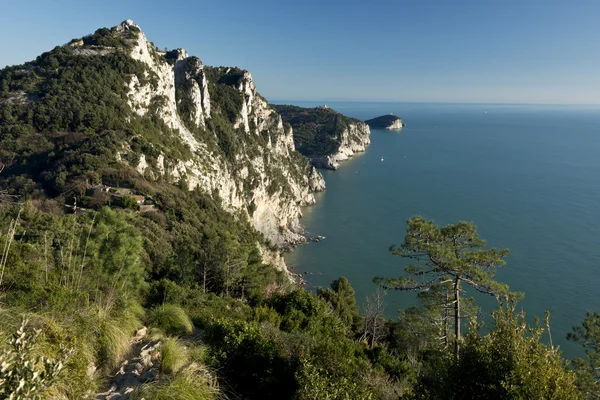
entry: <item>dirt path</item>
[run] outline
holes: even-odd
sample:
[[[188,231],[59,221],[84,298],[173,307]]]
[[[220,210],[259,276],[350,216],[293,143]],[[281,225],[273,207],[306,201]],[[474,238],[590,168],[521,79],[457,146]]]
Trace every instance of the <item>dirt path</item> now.
[[[158,348],[160,344],[160,340],[155,340],[144,344],[144,340],[147,334],[147,329],[143,328],[137,331],[132,343],[132,349],[126,359],[122,361],[119,369],[115,375],[111,377],[108,385],[109,389],[105,392],[96,394],[94,399],[101,400],[127,400],[131,395],[141,384],[154,380],[158,375]]]

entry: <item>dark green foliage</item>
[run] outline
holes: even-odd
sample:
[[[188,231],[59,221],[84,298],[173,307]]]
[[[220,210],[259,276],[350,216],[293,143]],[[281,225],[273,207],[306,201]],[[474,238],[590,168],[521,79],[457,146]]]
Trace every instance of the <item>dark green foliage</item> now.
[[[227,317],[205,319],[206,339],[214,365],[222,368],[225,380],[234,384],[235,393],[251,399],[271,398],[275,399],[358,398],[395,398],[383,397],[383,393],[394,390],[397,381],[386,381],[386,370],[393,371],[397,377],[402,377],[406,368],[404,364],[381,347],[378,355],[368,353],[363,345],[353,340],[352,336],[336,316],[331,314],[330,305],[314,295],[303,290],[296,290],[289,293],[275,296],[261,305],[255,306],[251,310],[239,305],[229,304]]]
[[[116,30],[116,27],[110,28],[103,28],[99,29],[92,35],[85,36],[83,39],[84,45],[93,46],[100,46],[120,48],[126,48],[130,47],[131,43],[129,39],[135,39],[139,31],[138,27],[130,26],[129,29],[119,34]]]
[[[558,349],[541,343],[541,336],[547,330],[539,326],[530,327],[526,325],[524,313],[516,313],[513,306],[501,307],[493,313],[494,326],[486,336],[479,336],[480,326],[474,326],[466,337],[458,363],[454,363],[449,366],[445,375],[437,375],[436,379],[421,380],[418,390],[422,398],[474,399],[575,399],[579,397],[574,385],[574,374],[567,367]]]
[[[156,196],[156,201],[164,212],[167,231],[153,220],[146,218],[140,221],[147,245],[147,250],[153,263],[152,278],[157,280],[166,278],[181,284],[198,283],[205,291],[227,294],[233,297],[260,296],[264,287],[271,282],[280,280],[274,268],[262,264],[256,244],[263,241],[262,235],[255,231],[246,220],[233,215],[223,210],[220,205],[207,195],[199,191],[187,192],[164,184]]]
[[[316,294],[332,305],[331,306],[336,314],[347,328],[355,332],[359,332],[361,329],[361,320],[358,307],[354,296],[355,292],[348,280],[344,277],[339,278],[331,283],[331,288],[325,289],[318,289]]]
[[[328,313],[328,308],[327,304],[308,292],[303,290],[297,290],[281,296],[277,296],[268,303],[283,317],[280,327],[281,330],[292,333],[302,331],[316,334],[320,332],[336,332],[343,333],[343,325],[341,321]]]
[[[305,358],[300,360],[300,368],[296,376],[299,386],[295,399],[302,400],[335,400],[340,399],[365,400],[376,399],[375,394],[367,387],[360,382],[356,381],[344,376],[339,377],[332,373],[327,369],[321,366],[311,358]]]
[[[585,319],[581,325],[573,328],[573,332],[568,334],[568,339],[579,343],[584,347],[586,355],[586,360],[578,358],[573,360],[573,363],[576,375],[576,383],[581,392],[586,399],[600,399],[600,351],[599,347],[600,343],[600,314],[595,312],[588,311]]]
[[[72,47],[62,46],[42,55],[35,61],[16,67],[8,67],[0,71],[0,82],[6,90],[1,94],[7,101],[0,101],[0,138],[3,144],[0,154],[0,160],[9,166],[3,173],[1,183],[12,189],[15,194],[29,195],[36,189],[35,185],[24,184],[23,178],[38,182],[53,196],[63,193],[79,195],[86,185],[98,184],[98,172],[107,167],[123,168],[114,156],[122,150],[122,143],[132,139],[132,147],[138,155],[143,151],[153,162],[161,151],[167,159],[175,158],[185,160],[191,156],[189,150],[154,112],[141,117],[131,111],[127,101],[127,78],[135,74],[141,82],[145,81],[145,65],[129,57],[122,49],[102,56],[76,56]],[[16,101],[20,93],[25,93],[24,100]]]
[[[297,150],[302,154],[308,157],[330,155],[336,153],[341,144],[341,133],[351,124],[359,124],[363,122],[347,117],[329,108],[322,107],[310,108],[304,108],[296,106],[286,105],[273,105],[272,107],[280,114],[284,122],[289,124],[293,127],[294,143]]]
[[[396,256],[415,260],[418,264],[406,266],[405,271],[408,276],[393,278],[378,277],[373,280],[385,289],[423,291],[435,288],[443,298],[444,312],[451,308],[454,321],[454,353],[458,356],[461,337],[461,312],[465,307],[460,303],[464,289],[461,285],[467,285],[481,293],[494,296],[498,299],[509,297],[508,286],[493,280],[497,267],[505,265],[504,259],[510,250],[486,249],[486,242],[478,237],[475,225],[471,222],[461,222],[440,228],[434,222],[416,215],[407,221],[407,234],[403,244],[399,247],[392,245],[389,250]],[[445,327],[446,337],[449,330]],[[466,302],[469,307],[473,302]]]
[[[375,128],[382,128],[384,129],[390,126],[398,120],[400,120],[400,118],[394,115],[386,115],[378,117],[368,120],[364,122],[370,126],[370,127]]]
[[[249,398],[262,399],[280,399],[291,398],[296,389],[292,366],[289,361],[281,354],[275,341],[267,336],[261,327],[256,322],[246,322],[229,319],[222,319],[209,326],[206,331],[205,340],[210,347],[215,366],[218,366],[226,377],[235,378],[235,388],[236,392]]]
[[[125,209],[126,208],[134,210],[139,210],[140,207],[134,198],[130,196],[124,196],[122,199],[122,205]]]

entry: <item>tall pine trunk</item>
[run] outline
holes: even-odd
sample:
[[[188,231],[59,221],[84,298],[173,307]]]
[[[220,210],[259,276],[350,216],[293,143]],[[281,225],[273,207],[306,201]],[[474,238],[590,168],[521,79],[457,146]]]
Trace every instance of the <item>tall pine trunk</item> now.
[[[445,300],[444,305],[443,326],[444,348],[445,349],[447,349],[449,344],[449,320],[450,316],[449,307],[449,291],[448,287],[445,287]]]
[[[455,359],[458,360],[460,347],[460,337],[461,333],[460,320],[460,277],[457,276],[455,280],[454,287],[455,316],[455,350],[454,348],[455,354]]]

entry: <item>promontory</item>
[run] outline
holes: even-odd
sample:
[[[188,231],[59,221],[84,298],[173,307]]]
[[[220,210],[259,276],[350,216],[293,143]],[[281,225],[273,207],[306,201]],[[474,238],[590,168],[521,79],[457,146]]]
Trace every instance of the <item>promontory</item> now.
[[[303,155],[309,158],[311,164],[316,167],[336,170],[339,166],[338,162],[347,159],[356,153],[365,151],[366,146],[370,144],[370,129],[368,125],[357,119],[348,117],[326,106],[321,106],[313,108],[306,108],[289,105],[273,105],[273,107],[281,117],[284,123],[291,125],[295,149]]]
[[[400,130],[406,124],[403,124],[402,119],[392,114],[388,114],[390,115],[385,115],[368,120],[364,122],[369,125],[369,127],[377,129],[396,130]]]

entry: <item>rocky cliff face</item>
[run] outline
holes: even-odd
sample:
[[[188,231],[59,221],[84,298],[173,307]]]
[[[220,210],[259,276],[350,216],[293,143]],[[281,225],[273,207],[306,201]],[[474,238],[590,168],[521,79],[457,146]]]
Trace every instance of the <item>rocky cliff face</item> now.
[[[104,28],[45,53],[23,65],[0,69],[0,124],[3,133],[0,160],[0,167],[5,168],[0,180],[4,192],[28,198],[42,198],[53,202],[56,212],[77,197],[81,209],[94,210],[106,205],[116,208],[99,189],[110,186],[150,198],[139,224],[149,221],[172,238],[180,234],[178,227],[185,226],[185,234],[193,231],[197,241],[204,240],[208,249],[218,246],[244,246],[238,253],[250,257],[258,249],[263,260],[285,269],[284,263],[274,247],[302,242],[301,207],[315,203],[313,192],[325,189],[322,175],[296,149],[293,130],[257,91],[250,72],[234,67],[209,67],[182,49],[160,51],[131,20],[112,28]],[[223,234],[222,226],[230,227],[231,235]],[[259,249],[250,248],[255,241],[260,244]],[[8,168],[2,163],[11,159]]]
[[[313,108],[303,108],[295,106],[281,105],[273,106],[281,115],[284,121],[292,126],[294,130],[294,142],[297,149],[311,160],[311,164],[319,168],[335,169],[339,168],[339,162],[347,159],[358,152],[363,152],[370,143],[370,130],[368,125],[356,119],[345,116],[325,106]]]
[[[144,76],[133,75],[129,82],[129,101],[132,108],[140,115],[148,114],[158,102],[158,114],[168,126],[179,133],[181,139],[194,155],[187,160],[170,159],[164,154],[160,154],[153,163],[142,153],[136,167],[139,172],[155,179],[165,175],[174,180],[185,180],[190,190],[197,188],[218,196],[226,209],[247,215],[257,229],[273,242],[282,245],[304,241],[300,221],[301,207],[315,202],[312,192],[325,189],[323,177],[312,167],[302,161],[295,152],[292,129],[285,129],[281,118],[258,93],[250,72],[224,68],[211,69],[212,75],[219,78],[219,82],[209,82],[205,67],[198,58],[190,56],[182,49],[166,53],[159,52],[140,29],[131,50],[131,57],[147,65]],[[244,144],[227,158],[199,138],[197,132],[207,130],[209,136],[218,136],[223,132],[215,132],[211,119],[218,118],[221,123],[228,117],[222,104],[216,104],[210,93],[210,84],[227,86],[237,92],[232,95],[239,104],[233,123],[232,134],[245,136],[239,141]],[[132,21],[124,21],[116,30],[122,32],[139,29]],[[186,107],[183,113],[181,105],[185,101]],[[349,146],[347,152],[356,147]]]
[[[403,125],[402,120],[400,119],[396,120],[392,123],[392,124],[385,128],[385,129],[390,130],[398,130],[402,129]]]
[[[311,164],[318,168],[323,168],[337,170],[340,166],[339,162],[346,160],[351,157],[356,153],[365,151],[367,146],[370,144],[370,129],[366,124],[362,123],[348,124],[347,127],[341,131],[340,138],[340,145],[336,152],[330,155],[318,157],[311,157]]]

